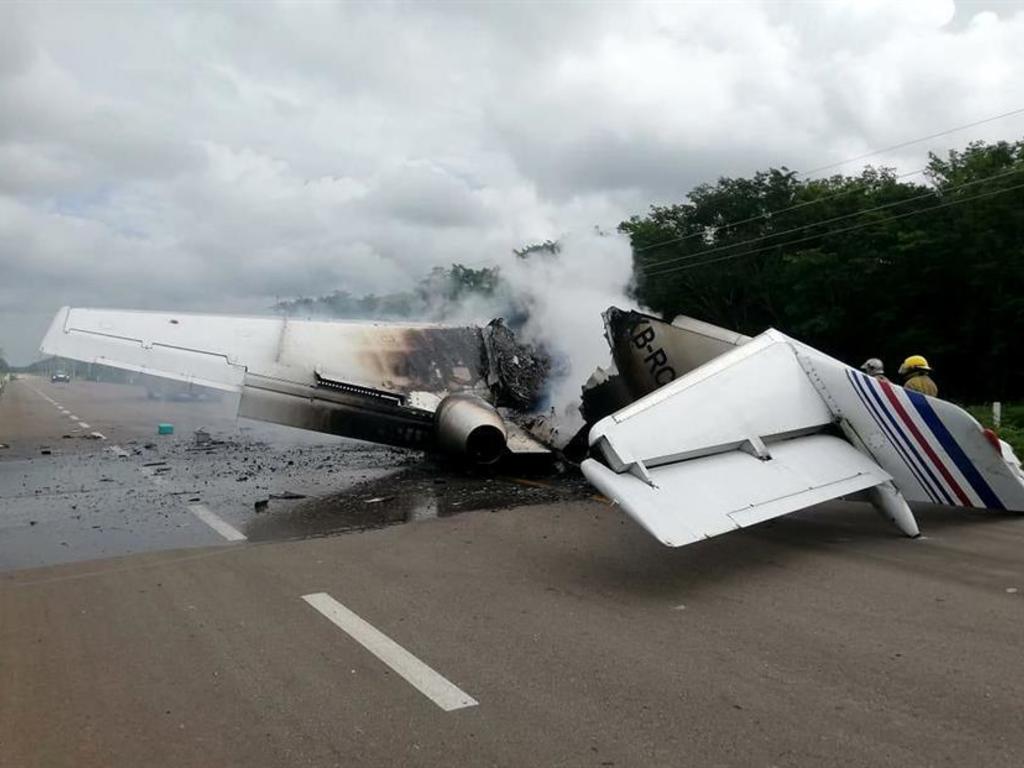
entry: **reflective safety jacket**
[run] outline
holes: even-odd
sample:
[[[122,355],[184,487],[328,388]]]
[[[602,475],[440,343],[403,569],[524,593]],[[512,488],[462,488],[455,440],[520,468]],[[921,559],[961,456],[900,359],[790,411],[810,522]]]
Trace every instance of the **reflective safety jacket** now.
[[[928,396],[937,397],[938,393],[938,389],[935,383],[927,374],[922,372],[914,375],[905,382],[903,386],[907,389],[919,392]]]

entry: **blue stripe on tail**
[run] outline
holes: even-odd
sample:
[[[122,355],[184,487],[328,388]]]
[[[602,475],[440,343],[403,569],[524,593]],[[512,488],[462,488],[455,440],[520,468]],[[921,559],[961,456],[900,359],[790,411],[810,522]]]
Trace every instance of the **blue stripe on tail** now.
[[[912,390],[905,390],[909,399],[951,459],[974,490],[988,508],[1005,509],[1004,505],[956,441],[925,396]]]

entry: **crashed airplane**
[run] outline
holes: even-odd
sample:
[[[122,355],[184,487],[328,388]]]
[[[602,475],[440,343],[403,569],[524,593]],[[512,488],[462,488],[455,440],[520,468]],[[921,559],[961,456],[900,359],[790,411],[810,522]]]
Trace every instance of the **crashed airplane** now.
[[[559,362],[520,341],[500,319],[484,327],[301,320],[288,317],[254,317],[64,308],[58,312],[40,347],[47,354],[116,367],[239,394],[239,416],[371,441],[444,453],[478,464],[493,464],[509,454],[540,455],[582,449],[581,469],[588,481],[666,546],[680,546],[756,524],[831,499],[861,494],[908,536],[920,534],[908,501],[1024,512],[1024,476],[1010,447],[955,405],[872,378],[773,329],[753,338],[682,316],[670,323],[646,314],[612,308],[603,315],[614,368],[596,371],[584,388],[579,418],[574,420],[549,409],[545,394]]]

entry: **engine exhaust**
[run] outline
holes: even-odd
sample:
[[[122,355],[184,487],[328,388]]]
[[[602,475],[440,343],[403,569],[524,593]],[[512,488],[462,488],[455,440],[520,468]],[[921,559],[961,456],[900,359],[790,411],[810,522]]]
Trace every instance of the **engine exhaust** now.
[[[503,420],[492,405],[477,397],[469,394],[454,394],[446,397],[436,409],[435,418],[438,445],[441,450],[457,456],[462,456],[477,464],[488,465],[497,462],[506,451],[507,431]]]

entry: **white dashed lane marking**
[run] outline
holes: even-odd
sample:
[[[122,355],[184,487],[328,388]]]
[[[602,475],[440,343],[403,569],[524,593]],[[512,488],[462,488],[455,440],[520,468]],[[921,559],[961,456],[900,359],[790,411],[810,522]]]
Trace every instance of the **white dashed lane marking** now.
[[[477,701],[380,631],[326,593],[315,593],[302,596],[305,601],[360,644],[443,710],[447,712],[478,705]]]
[[[247,537],[202,504],[194,504],[187,506],[190,512],[218,533],[228,541],[242,541],[247,539]],[[155,483],[162,478],[154,478]]]
[[[228,541],[241,541],[248,540],[246,536],[213,512],[203,504],[191,504],[186,506],[190,512]],[[140,467],[140,471],[149,478],[154,485],[161,488],[168,488],[173,485],[158,473],[162,470],[168,468],[165,462],[159,462],[151,465]],[[112,450],[120,451],[119,455],[129,455],[119,446],[112,446]]]
[[[63,415],[67,416],[71,420],[77,422],[78,427],[88,430],[92,427],[86,422],[79,420],[77,416],[73,414],[58,402],[44,393],[32,386],[28,385],[29,389],[50,403]],[[98,439],[106,439],[104,434],[97,432],[91,432],[92,436]]]

